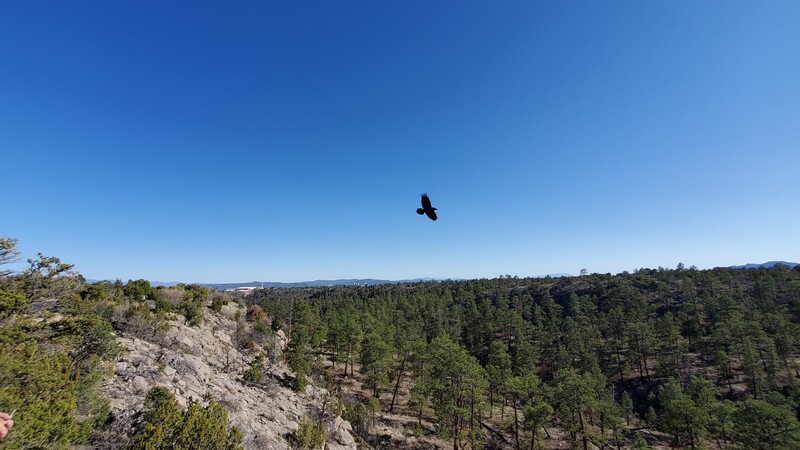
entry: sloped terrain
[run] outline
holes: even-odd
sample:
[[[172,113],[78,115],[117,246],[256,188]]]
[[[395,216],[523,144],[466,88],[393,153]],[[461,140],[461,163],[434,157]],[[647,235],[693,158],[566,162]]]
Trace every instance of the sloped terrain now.
[[[136,413],[141,410],[146,392],[154,386],[164,386],[174,393],[179,404],[185,408],[190,401],[215,399],[228,411],[231,423],[242,431],[245,448],[288,449],[287,437],[297,430],[302,417],[310,417],[316,420],[322,416],[325,402],[331,402],[325,389],[310,384],[302,395],[283,385],[289,375],[283,362],[266,363],[264,370],[264,381],[257,384],[244,381],[244,375],[257,354],[267,354],[271,351],[257,344],[245,354],[235,342],[237,323],[235,319],[237,311],[242,314],[245,309],[234,303],[229,303],[218,313],[205,309],[203,322],[197,327],[188,326],[183,318],[178,316],[168,322],[169,329],[155,343],[125,334],[117,338],[123,352],[114,366],[114,375],[103,384],[103,389],[110,401],[115,426],[105,433],[123,436],[129,434]],[[328,434],[327,449],[356,449],[349,423],[324,411]]]

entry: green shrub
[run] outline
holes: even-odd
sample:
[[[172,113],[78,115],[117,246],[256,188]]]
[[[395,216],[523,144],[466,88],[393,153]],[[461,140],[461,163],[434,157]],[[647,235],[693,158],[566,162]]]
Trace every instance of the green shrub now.
[[[109,319],[113,316],[114,308],[116,304],[114,300],[109,296],[96,297],[92,295],[84,296],[85,292],[78,295],[72,295],[59,299],[61,303],[65,306],[63,312],[72,315],[94,315]]]
[[[290,444],[291,448],[302,449],[319,449],[324,447],[327,440],[327,432],[325,424],[322,420],[316,423],[306,416],[301,421],[298,428],[290,438]]]
[[[178,307],[180,313],[185,316],[186,319],[189,326],[197,326],[201,324],[202,315],[201,304],[195,301],[190,299],[186,299],[181,302]]]
[[[124,294],[132,301],[143,301],[147,299],[154,299],[153,293],[155,290],[151,286],[148,280],[141,279],[137,280],[129,280],[123,288]]]
[[[208,290],[201,286],[194,284],[187,285],[179,284],[174,288],[183,290],[182,298],[175,309],[185,317],[189,326],[197,326],[201,323],[202,315],[202,307],[208,297]]]
[[[71,354],[76,363],[81,364],[87,361],[91,361],[90,368],[95,367],[94,360],[99,359],[109,360],[115,359],[119,352],[119,347],[113,334],[113,330],[109,321],[97,316],[81,316],[77,317],[66,318],[51,324],[53,332],[52,340],[66,344],[72,349]]]
[[[147,306],[142,303],[132,303],[124,314],[124,318],[117,322],[116,326],[123,331],[132,335],[148,341],[154,342],[162,338],[170,326],[160,317],[151,313]]]
[[[103,281],[85,285],[80,293],[81,298],[85,300],[111,300],[111,292],[114,287],[114,285],[108,282]]]
[[[632,445],[634,449],[639,450],[647,450],[650,448],[649,445],[646,440],[641,433],[636,433],[636,435]]]
[[[29,301],[23,293],[19,292],[0,289],[0,319],[7,317],[13,314],[21,314],[27,311]]]
[[[151,449],[166,448],[182,421],[182,414],[173,394],[167,389],[163,387],[155,387],[148,392],[145,398],[144,407],[139,414],[139,421],[136,425],[134,433],[128,446],[129,449]]]
[[[109,418],[111,410],[109,402],[104,393],[101,384],[104,375],[100,370],[96,370],[79,377],[76,383],[77,407],[76,413],[78,417],[83,417],[86,419],[79,422],[79,429],[77,442],[86,442],[89,438],[94,430],[102,428]]]
[[[359,402],[354,402],[345,405],[344,410],[342,414],[342,418],[350,423],[355,434],[361,436],[367,436],[369,427],[369,414],[365,403]]]
[[[261,336],[268,337],[269,337],[275,334],[270,330],[272,329],[267,326],[265,322],[261,321],[254,323],[253,329],[255,332]]]
[[[263,378],[263,373],[264,367],[263,362],[263,358],[259,353],[256,357],[249,369],[245,372],[244,377],[246,381],[257,384],[261,382]]]
[[[207,300],[208,294],[208,289],[201,286],[197,284],[191,284],[187,285],[179,284],[175,287],[183,288],[185,292],[187,298],[201,304]]]
[[[128,450],[155,450],[159,449],[170,450],[197,449],[220,450],[241,450],[242,434],[236,427],[229,428],[227,413],[216,401],[211,400],[206,408],[193,401],[185,412],[181,412],[173,394],[164,387],[155,387],[148,392],[143,409],[139,414],[131,440],[128,445]]]
[[[291,381],[291,388],[297,392],[302,393],[304,392],[309,383],[308,377],[303,374],[297,374]]]
[[[3,442],[3,449],[14,449],[43,447],[52,448],[67,448],[70,444],[79,440],[80,429],[76,417],[78,399],[75,373],[71,368],[72,361],[67,355],[41,350],[34,344],[27,343],[0,353],[0,404],[9,409],[17,409],[14,429]]]
[[[228,303],[228,299],[223,297],[217,296],[215,296],[212,300],[211,309],[217,313],[221,311],[222,306],[226,305]]]
[[[166,299],[161,296],[160,295],[159,299],[155,300],[155,308],[156,312],[161,313],[167,313],[175,311],[175,306]]]

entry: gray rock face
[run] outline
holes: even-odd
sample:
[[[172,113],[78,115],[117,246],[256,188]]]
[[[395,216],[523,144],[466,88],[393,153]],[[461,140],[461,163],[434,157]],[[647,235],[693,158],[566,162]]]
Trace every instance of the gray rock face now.
[[[142,376],[136,375],[133,379],[131,383],[134,391],[141,394],[146,392],[149,387],[148,383]]]
[[[289,371],[282,363],[270,364],[266,357],[265,381],[257,386],[243,382],[243,375],[258,352],[269,353],[257,345],[254,351],[244,354],[234,345],[236,305],[227,304],[219,314],[204,308],[204,323],[198,327],[188,327],[181,318],[169,322],[170,328],[160,343],[149,342],[130,336],[117,337],[123,351],[115,366],[115,375],[104,383],[104,390],[110,401],[112,413],[122,433],[130,433],[133,416],[142,409],[144,398],[148,390],[156,386],[164,386],[174,393],[179,404],[184,408],[193,400],[206,404],[208,399],[214,398],[228,411],[230,422],[242,431],[244,438],[244,447],[248,449],[288,449],[287,437],[298,428],[301,419],[308,416],[317,419],[328,392],[310,384],[304,394],[298,394],[280,384]],[[326,447],[332,450],[353,450],[357,449],[350,424],[339,417],[330,417],[326,414],[329,438]]]
[[[351,448],[356,445],[355,441],[352,435],[352,429],[350,423],[338,417],[329,424],[328,431],[329,441],[326,446],[329,450],[342,450]]]

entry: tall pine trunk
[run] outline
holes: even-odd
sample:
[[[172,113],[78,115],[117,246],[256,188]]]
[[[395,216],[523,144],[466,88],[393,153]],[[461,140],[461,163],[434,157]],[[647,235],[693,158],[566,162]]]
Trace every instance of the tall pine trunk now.
[[[393,410],[393,407],[395,403],[396,398],[403,373],[408,354],[404,352],[404,355],[399,371],[396,383],[394,389],[392,398],[389,410],[390,414]]]
[[[582,411],[579,410],[578,413],[582,440],[583,450],[588,450],[588,443],[586,435],[585,427],[584,422],[582,415]]]
[[[459,426],[459,422],[457,412],[454,416],[453,421],[454,425],[453,450],[458,450],[458,446]]]
[[[516,450],[520,450],[519,435],[518,426],[517,403],[516,396],[512,396],[512,405],[514,413],[514,426],[515,436]]]

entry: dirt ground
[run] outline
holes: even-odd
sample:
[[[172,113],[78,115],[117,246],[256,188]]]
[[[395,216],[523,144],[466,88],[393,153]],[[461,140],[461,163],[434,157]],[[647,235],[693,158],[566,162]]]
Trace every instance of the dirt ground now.
[[[415,412],[408,407],[413,380],[407,372],[401,381],[392,413],[388,411],[394,387],[394,380],[380,393],[381,411],[376,414],[374,425],[370,424],[368,430],[370,447],[377,449],[453,449],[453,443],[439,438],[435,433],[436,419],[429,414],[424,414],[419,422]],[[503,405],[495,401],[491,416],[484,416],[481,421],[486,439],[482,448],[501,449],[516,449],[513,431],[503,427],[501,417],[507,420],[514,410],[508,405]],[[368,399],[372,394],[371,390],[364,388],[360,364],[355,364],[355,376],[344,376],[344,363],[337,363],[334,371],[334,380],[340,396],[345,402],[355,402]],[[632,416],[624,437],[620,443],[622,448],[631,448],[636,434],[641,434],[647,441],[650,448],[664,450],[669,449],[670,436],[651,427]],[[550,450],[571,448],[568,440],[555,421],[547,429],[549,437],[543,440],[541,448]],[[687,354],[690,375],[702,375],[710,379],[715,379],[713,373],[708,373],[709,368],[700,361],[698,354]],[[733,383],[733,395],[742,395],[747,388],[742,377],[737,376]],[[530,449],[530,436],[521,432],[520,439],[520,449]],[[331,368],[330,355],[320,355],[325,368]],[[710,440],[705,442],[706,448],[717,449],[716,441]],[[727,386],[719,392],[722,396],[728,393]],[[613,449],[617,446],[612,443],[605,448]],[[631,380],[626,377],[624,384],[630,384]],[[462,447],[469,448],[467,443],[462,442]],[[655,359],[651,362],[655,367]]]
[[[371,436],[370,443],[371,447],[377,449],[453,449],[453,443],[437,437],[435,431],[435,418],[429,415],[423,415],[420,427],[415,411],[409,410],[408,405],[413,380],[407,372],[401,381],[393,412],[388,412],[394,386],[394,382],[380,394],[381,410],[376,416],[374,425],[369,425],[368,432]],[[515,449],[514,433],[503,430],[501,417],[507,418],[513,414],[513,408],[495,403],[491,417],[483,417],[481,421],[486,438],[485,445],[478,448],[507,449]],[[361,367],[356,362],[354,376],[344,376],[344,365],[338,362],[334,371],[335,383],[339,390],[339,395],[345,402],[354,402],[368,399],[373,394],[363,386],[364,378],[360,372]],[[543,440],[541,449],[569,449],[570,445],[567,438],[556,425],[547,428],[550,437]],[[667,449],[668,437],[657,431],[644,434],[653,449]],[[520,434],[520,447],[527,450],[530,445],[529,436]],[[324,363],[326,368],[333,367],[328,356]],[[463,448],[470,448],[466,443],[462,443]]]

